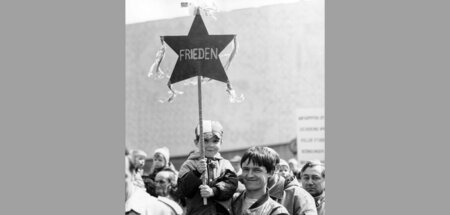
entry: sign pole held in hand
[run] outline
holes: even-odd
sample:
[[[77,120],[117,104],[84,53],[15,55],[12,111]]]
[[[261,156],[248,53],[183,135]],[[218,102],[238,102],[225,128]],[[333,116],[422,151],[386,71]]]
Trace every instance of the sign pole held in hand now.
[[[202,94],[201,89],[202,81],[210,79],[226,83],[230,101],[239,103],[244,99],[243,95],[237,97],[225,72],[228,68],[236,52],[237,44],[236,39],[236,35],[209,35],[200,13],[200,8],[196,8],[194,21],[187,36],[161,36],[162,47],[158,52],[157,57],[150,69],[149,77],[153,75],[153,71],[160,73],[157,77],[164,77],[162,70],[159,68],[165,52],[165,44],[167,44],[178,56],[174,69],[167,84],[170,90],[171,95],[167,101],[172,102],[177,92],[172,89],[172,85],[178,82],[197,76],[199,115],[199,125],[200,151],[201,159],[205,159],[205,152],[203,128],[202,109]],[[234,48],[224,68],[220,59],[219,55],[231,41],[234,41]],[[202,184],[206,186],[208,175],[208,166],[202,175]],[[203,198],[204,205],[207,205],[207,198]]]
[[[199,130],[200,150],[200,159],[205,159],[205,150],[204,141],[203,128],[202,109],[202,102],[201,83],[201,75],[197,76],[198,86],[198,95],[199,115]],[[205,185],[206,185],[207,181],[207,175],[208,177],[207,171],[208,173],[208,166],[205,171],[202,174],[202,184]],[[206,205],[207,205],[207,198],[203,198],[203,204]]]

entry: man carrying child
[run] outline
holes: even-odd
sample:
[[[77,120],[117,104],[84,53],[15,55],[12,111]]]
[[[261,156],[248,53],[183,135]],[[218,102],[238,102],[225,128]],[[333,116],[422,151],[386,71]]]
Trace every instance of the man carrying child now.
[[[273,175],[279,159],[277,155],[273,153],[266,147],[252,147],[245,152],[241,159],[242,177],[246,190],[241,193],[237,193],[233,196],[232,207],[233,214],[238,215],[288,215],[288,212],[284,206],[270,198],[268,188],[267,186],[269,178]]]

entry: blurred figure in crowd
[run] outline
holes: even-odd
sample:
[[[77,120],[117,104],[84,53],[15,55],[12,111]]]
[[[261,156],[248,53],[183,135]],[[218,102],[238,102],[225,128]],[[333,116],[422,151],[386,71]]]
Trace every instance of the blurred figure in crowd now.
[[[301,168],[301,179],[304,189],[308,191],[314,198],[317,209],[319,215],[325,215],[325,168],[324,164],[318,161],[309,161]]]
[[[300,169],[298,165],[298,162],[296,158],[292,158],[288,160],[288,163],[291,170],[294,176],[297,176],[300,171]]]
[[[136,186],[132,181],[132,177],[135,173],[136,169],[130,155],[125,157],[125,214],[128,215],[176,215],[167,205],[161,202],[156,198],[151,196],[142,189]]]
[[[157,195],[155,191],[155,178],[156,176],[161,170],[166,169],[172,169],[175,174],[178,178],[177,174],[178,174],[174,166],[170,161],[170,152],[168,148],[167,147],[163,147],[155,150],[153,156],[153,162],[148,176],[143,177],[145,184],[146,189],[149,194],[156,197]]]
[[[293,176],[293,174],[288,163],[285,160],[281,159],[280,158],[280,162],[278,166],[277,165],[277,170],[278,174],[286,179],[287,179]]]
[[[131,163],[129,157],[128,151],[126,151],[125,162],[125,201],[127,201],[131,195],[133,190],[131,181],[132,173],[134,168],[135,167],[130,164]]]
[[[145,161],[147,157],[147,155],[144,151],[137,149],[131,151],[131,160],[134,167],[134,171],[132,177],[132,183],[136,186],[140,188],[145,190],[145,185],[142,177],[144,172]]]
[[[158,172],[158,173],[155,178],[155,191],[157,195],[159,200],[171,207],[176,214],[181,215],[183,212],[179,195],[177,191],[177,177],[175,172],[169,168],[167,168]]]
[[[313,198],[308,192],[301,188],[299,183],[294,176],[290,176],[286,178],[286,179],[278,174],[274,174],[269,180],[268,185],[270,197],[284,206],[288,210],[289,214],[294,215],[316,215],[317,213]],[[268,148],[269,151],[275,159],[276,165],[279,165],[280,159],[278,154],[274,149]]]
[[[205,153],[205,158],[201,159],[200,129],[198,124],[195,130],[195,138],[194,142],[199,150],[189,155],[188,159],[183,163],[180,169],[179,176],[178,186],[183,196],[186,197],[186,215],[205,215],[230,214],[230,202],[231,198],[235,192],[238,184],[238,180],[231,163],[220,155],[220,151],[223,140],[223,127],[218,121],[204,120],[202,122]],[[207,180],[206,185],[201,184],[204,176]],[[203,198],[207,198],[207,204],[204,206]]]
[[[270,176],[274,174],[276,167],[276,163],[279,158],[269,151],[267,147],[252,147],[245,152],[241,161],[242,171],[242,176],[246,190],[243,192],[234,194],[232,202],[232,210],[234,215],[248,215],[252,214],[265,215],[288,215],[288,212],[284,206],[270,198],[267,185]]]
[[[240,164],[241,160],[241,156],[237,155],[235,156],[231,159],[230,160],[231,163],[235,171],[237,176],[241,175],[242,174],[242,170]]]
[[[245,189],[245,185],[244,187],[242,176],[241,178],[242,171],[240,161],[241,163],[241,156],[237,155],[230,160],[230,161],[235,171],[237,176],[238,176],[238,181],[239,179],[238,186],[236,192],[240,193],[244,191]]]

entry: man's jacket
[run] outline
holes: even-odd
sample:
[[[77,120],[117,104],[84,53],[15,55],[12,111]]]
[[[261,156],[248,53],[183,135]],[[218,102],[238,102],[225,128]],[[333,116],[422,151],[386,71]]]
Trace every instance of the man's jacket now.
[[[314,198],[305,190],[301,188],[299,183],[295,177],[291,177],[286,180],[282,177],[277,174],[274,174],[271,179],[273,183],[269,189],[269,193],[270,197],[285,207],[291,215],[317,215],[317,210],[315,204]]]

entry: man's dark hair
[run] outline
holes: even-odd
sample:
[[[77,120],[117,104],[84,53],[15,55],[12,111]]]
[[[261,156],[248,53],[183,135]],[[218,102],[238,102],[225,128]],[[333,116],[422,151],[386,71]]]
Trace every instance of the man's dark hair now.
[[[241,167],[244,162],[250,163],[250,161],[254,164],[260,166],[264,166],[266,169],[268,173],[274,171],[277,164],[279,163],[280,159],[278,153],[272,149],[271,149],[267,147],[255,146],[250,148],[246,151],[242,157],[241,162]]]
[[[299,174],[299,177],[301,177],[301,176],[306,169],[308,168],[312,168],[316,166],[320,166],[323,167],[322,173],[321,174],[324,179],[325,177],[325,166],[322,162],[316,161],[307,161],[303,167],[302,168]]]

